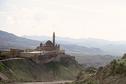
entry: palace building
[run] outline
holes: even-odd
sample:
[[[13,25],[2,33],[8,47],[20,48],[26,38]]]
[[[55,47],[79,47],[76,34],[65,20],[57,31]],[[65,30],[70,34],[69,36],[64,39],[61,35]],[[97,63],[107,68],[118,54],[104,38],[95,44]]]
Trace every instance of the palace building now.
[[[41,43],[40,44],[36,49],[38,51],[49,51],[60,50],[60,45],[58,44],[56,44],[55,39],[55,32],[53,32],[53,34],[52,41],[48,40],[45,44]]]
[[[52,40],[53,41],[49,40],[44,43],[41,42],[39,46],[37,48],[33,49],[27,49],[23,50],[17,49],[10,49],[9,54],[9,56],[14,57],[28,58],[31,59],[37,63],[43,63],[41,64],[52,62],[58,62],[62,60],[63,59],[68,59],[70,58],[75,59],[75,57],[67,55],[65,52],[65,50],[61,49],[59,44],[56,44],[55,37],[55,32],[53,32]]]

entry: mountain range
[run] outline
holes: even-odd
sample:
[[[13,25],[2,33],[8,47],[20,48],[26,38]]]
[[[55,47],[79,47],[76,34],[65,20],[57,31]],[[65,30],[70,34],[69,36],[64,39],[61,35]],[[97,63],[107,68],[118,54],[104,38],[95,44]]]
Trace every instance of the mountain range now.
[[[24,48],[37,48],[35,47],[39,46],[40,42],[43,41],[41,42],[49,40],[50,38],[45,39],[44,37],[43,40],[40,41],[40,40],[23,37],[20,37],[10,33],[4,31],[0,31],[0,47],[1,51],[2,49],[17,48],[21,49]],[[61,47],[67,51],[65,52],[76,52],[81,53],[82,52],[86,54],[97,54],[95,53],[99,54],[102,53],[102,50],[101,50],[97,48],[90,48],[82,46],[81,46],[74,44],[69,44],[71,43],[63,44],[67,42],[64,42],[57,40],[57,42],[61,43]]]
[[[21,37],[15,35],[4,31],[0,31],[0,50],[6,50],[10,48],[17,48],[21,49],[26,48],[32,48],[40,43],[39,41],[35,41],[35,40],[28,39]]]
[[[74,45],[84,47],[90,48],[98,50],[100,50],[100,54],[99,52],[100,55],[102,50],[102,54],[106,54],[104,55],[109,54],[107,55],[122,56],[126,51],[126,41],[112,41],[101,39],[90,38],[80,39],[76,39],[64,37],[56,37],[57,42],[61,44],[67,44],[68,46],[68,44],[72,45],[70,44]],[[50,37],[46,36],[25,36],[27,35],[23,36],[23,37],[31,39],[40,41],[44,41],[48,39],[52,39]],[[99,53],[95,53],[97,54]]]
[[[60,37],[56,37],[57,44],[58,43],[62,45],[60,46],[66,50],[66,52],[76,53],[75,52],[80,54],[80,53],[84,54],[88,54],[95,55],[93,54],[98,55],[96,54],[103,55],[109,55],[118,56],[122,56],[122,54],[124,54],[126,50],[126,42],[124,41],[111,41],[100,39],[89,38],[85,39],[76,39]],[[40,43],[40,42],[44,42],[48,40],[51,40],[51,37],[45,36],[24,36],[20,37],[10,33],[4,31],[0,31],[0,49],[17,48],[33,48],[37,47]]]
[[[63,38],[56,37],[56,42],[60,44],[62,49],[64,49],[66,53],[76,57],[76,59],[79,63],[84,65],[85,66],[99,66],[104,65],[108,63],[114,59],[116,57],[114,57],[110,55],[104,55],[106,54],[102,49],[95,47],[85,46],[80,44],[79,41],[73,39]],[[3,31],[0,31],[0,50],[7,50],[11,48],[26,49],[30,48],[34,49],[42,42],[44,42],[50,39],[51,41],[51,38],[47,37],[41,37],[41,39],[37,39],[37,36],[36,39],[30,38],[26,37],[28,36],[21,37],[14,35],[14,34]],[[77,41],[78,43],[76,43]]]

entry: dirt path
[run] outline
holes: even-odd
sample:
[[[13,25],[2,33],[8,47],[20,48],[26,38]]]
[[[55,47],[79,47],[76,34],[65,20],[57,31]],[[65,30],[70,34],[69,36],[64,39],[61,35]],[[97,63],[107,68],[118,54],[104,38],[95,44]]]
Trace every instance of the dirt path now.
[[[7,61],[20,59],[25,59],[23,58],[10,58],[6,59],[0,60],[0,62]]]
[[[71,83],[73,81],[55,81],[53,82],[36,82],[24,83],[17,83],[20,84],[62,84],[67,83]]]

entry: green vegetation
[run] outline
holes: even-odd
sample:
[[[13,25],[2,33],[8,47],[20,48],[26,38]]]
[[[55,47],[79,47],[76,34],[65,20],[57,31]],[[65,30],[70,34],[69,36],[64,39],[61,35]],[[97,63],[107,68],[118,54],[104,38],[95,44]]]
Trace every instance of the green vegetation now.
[[[79,73],[75,82],[71,83],[74,84],[125,84],[126,82],[126,54],[123,54],[125,55],[121,58],[123,59],[114,60],[109,64],[104,67],[100,67],[97,71],[95,74],[95,71],[97,69],[90,68],[84,71]]]
[[[4,59],[9,56],[9,52],[5,51],[0,51],[0,59]]]
[[[111,74],[114,75],[118,74],[122,75],[126,75],[126,59],[122,59],[120,60],[116,61],[118,60],[113,60],[111,63]]]
[[[93,77],[95,73],[96,72],[91,72],[93,71],[96,70],[92,68],[92,71],[91,69],[90,67],[89,71],[86,70],[85,72],[85,70],[80,72],[77,77],[75,82],[71,83],[74,84],[98,84],[98,81],[97,81],[90,77]],[[90,69],[91,71],[90,73]]]
[[[0,62],[0,73],[4,74],[8,79],[8,81],[22,81],[20,82],[25,81],[45,81],[60,80],[71,80],[75,79],[76,76],[80,70],[80,65],[79,65],[76,63],[72,65],[69,65],[65,66],[60,62],[51,62],[47,64],[38,64],[30,59],[15,59],[17,60],[12,60],[8,61]],[[75,61],[71,59],[71,60],[68,61]]]

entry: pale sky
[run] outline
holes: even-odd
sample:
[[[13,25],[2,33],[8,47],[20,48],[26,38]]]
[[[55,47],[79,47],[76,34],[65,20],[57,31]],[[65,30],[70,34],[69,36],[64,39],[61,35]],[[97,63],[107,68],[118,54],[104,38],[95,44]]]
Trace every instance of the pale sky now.
[[[0,30],[3,30],[20,36],[25,35],[45,35],[49,36],[51,35],[54,30],[58,36],[76,38],[88,38],[88,37],[101,39],[112,40],[126,40],[126,0],[0,0]]]

